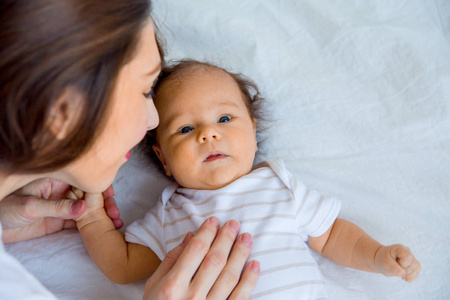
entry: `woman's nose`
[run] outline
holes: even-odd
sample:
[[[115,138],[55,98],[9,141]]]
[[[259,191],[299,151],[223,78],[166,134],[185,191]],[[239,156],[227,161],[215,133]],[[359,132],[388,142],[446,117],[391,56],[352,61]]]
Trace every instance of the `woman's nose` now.
[[[221,140],[221,136],[214,126],[202,126],[199,131],[197,139],[199,143],[204,143],[208,141],[210,141],[210,142],[214,140],[217,141]]]
[[[151,130],[157,127],[159,123],[159,118],[158,113],[154,104],[153,100],[147,100],[147,107],[148,115],[147,126],[147,130]]]

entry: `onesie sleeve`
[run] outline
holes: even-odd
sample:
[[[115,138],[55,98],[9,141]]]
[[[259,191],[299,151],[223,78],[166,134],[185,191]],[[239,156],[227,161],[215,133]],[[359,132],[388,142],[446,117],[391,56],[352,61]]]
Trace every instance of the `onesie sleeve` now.
[[[162,221],[163,219],[164,207],[160,199],[157,204],[151,209],[146,214],[144,218],[140,220],[134,222],[126,228],[125,236],[125,240],[128,242],[142,245],[148,247],[158,256],[161,261],[163,260],[166,254],[165,244],[164,243]]]
[[[293,190],[294,196],[297,205],[296,210],[296,218],[298,226],[298,230],[301,235],[304,236],[318,237],[325,233],[332,225],[338,216],[341,206],[341,201],[334,197],[327,197],[322,195],[316,191],[308,188],[305,185],[295,178],[292,179],[297,182]]]
[[[286,168],[284,164],[281,160],[268,162],[271,167],[285,184],[291,189],[295,201],[295,205],[294,209],[298,227],[299,234],[306,240],[308,236],[317,237],[325,233],[332,225],[338,216],[341,206],[341,201],[334,197],[326,197],[314,190],[312,190],[307,187],[290,172]]]

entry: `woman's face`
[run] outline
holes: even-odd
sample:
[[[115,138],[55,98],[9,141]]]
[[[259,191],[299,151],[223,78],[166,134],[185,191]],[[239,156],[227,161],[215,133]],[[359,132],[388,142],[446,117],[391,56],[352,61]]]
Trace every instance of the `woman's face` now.
[[[111,184],[115,177],[119,168],[129,159],[129,151],[142,140],[147,131],[156,127],[159,121],[157,112],[152,99],[145,96],[151,89],[161,70],[161,61],[151,20],[142,30],[139,42],[133,59],[121,68],[119,72],[106,118],[105,124],[96,139],[92,147],[78,159],[60,171],[54,176],[87,192],[102,192]]]

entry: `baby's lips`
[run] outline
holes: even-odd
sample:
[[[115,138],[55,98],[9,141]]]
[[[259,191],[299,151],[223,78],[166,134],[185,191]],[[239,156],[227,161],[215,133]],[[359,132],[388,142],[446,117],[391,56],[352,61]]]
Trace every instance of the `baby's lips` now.
[[[205,158],[204,162],[207,162],[212,161],[218,159],[226,158],[228,156],[220,152],[216,151],[214,152],[209,153],[207,157]]]

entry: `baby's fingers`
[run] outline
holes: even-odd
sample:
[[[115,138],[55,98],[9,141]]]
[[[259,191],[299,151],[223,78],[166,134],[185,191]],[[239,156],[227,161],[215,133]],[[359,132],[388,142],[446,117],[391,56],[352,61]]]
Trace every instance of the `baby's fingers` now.
[[[393,255],[390,255],[389,259],[385,259],[383,266],[384,271],[383,273],[384,275],[389,277],[393,276],[402,277],[406,276],[406,271],[402,268]]]
[[[404,247],[404,248],[398,251],[398,256],[397,261],[401,267],[405,269],[406,273],[407,274],[401,278],[405,280],[405,281],[410,282],[414,281],[418,276],[421,270],[421,266],[419,262],[415,259],[414,255],[411,252],[409,248]]]
[[[404,278],[403,279],[408,282],[411,282],[415,280],[419,276],[421,269],[421,265],[414,257],[413,263],[406,269],[407,273],[406,277]]]
[[[395,254],[394,252],[393,258],[397,260],[401,267],[405,269],[411,264],[414,258],[414,256],[412,254],[410,249],[404,246],[400,245],[398,247],[394,248]]]
[[[401,276],[403,280],[410,282],[415,280],[418,276],[420,272],[421,268],[420,264],[415,258],[410,249],[402,245],[396,246],[398,247],[393,248],[395,252],[393,256],[402,269],[404,269],[405,274]]]
[[[78,200],[78,198],[75,193],[71,190],[69,190],[66,195],[65,197],[72,200]]]

